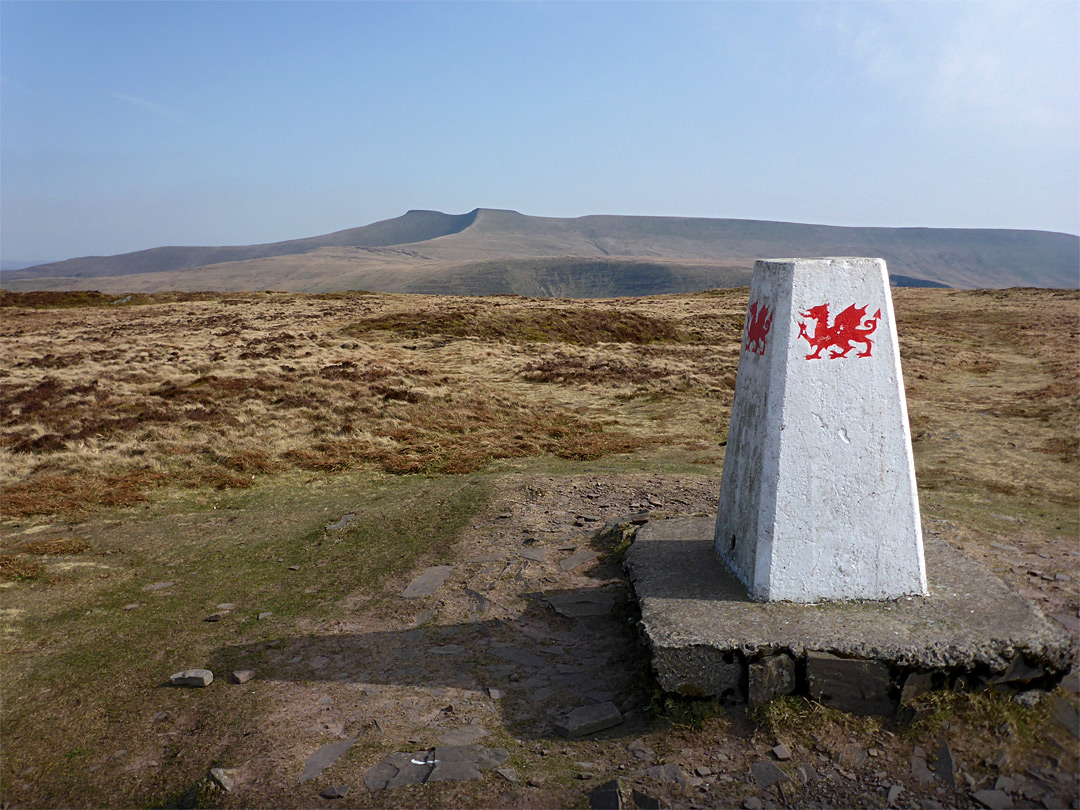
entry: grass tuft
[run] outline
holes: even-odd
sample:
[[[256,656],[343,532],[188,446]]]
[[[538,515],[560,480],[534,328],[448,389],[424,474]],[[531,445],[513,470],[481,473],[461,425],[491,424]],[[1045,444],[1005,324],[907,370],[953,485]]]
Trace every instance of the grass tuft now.
[[[12,582],[37,580],[44,570],[40,564],[9,555],[0,555],[0,581]]]

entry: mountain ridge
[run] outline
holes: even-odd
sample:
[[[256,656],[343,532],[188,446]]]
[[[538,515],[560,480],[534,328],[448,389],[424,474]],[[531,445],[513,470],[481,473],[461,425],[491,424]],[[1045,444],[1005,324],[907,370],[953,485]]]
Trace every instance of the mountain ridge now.
[[[95,289],[123,291],[278,289],[311,292],[361,288],[379,291],[480,294],[558,290],[568,298],[678,292],[746,283],[756,258],[840,255],[884,257],[893,276],[954,287],[1080,287],[1080,237],[1055,232],[1022,230],[858,227],[719,218],[589,215],[573,218],[536,217],[505,209],[477,208],[460,215],[415,208],[398,217],[307,238],[240,246],[166,246],[112,256],[81,257],[2,273],[2,285],[10,289]]]

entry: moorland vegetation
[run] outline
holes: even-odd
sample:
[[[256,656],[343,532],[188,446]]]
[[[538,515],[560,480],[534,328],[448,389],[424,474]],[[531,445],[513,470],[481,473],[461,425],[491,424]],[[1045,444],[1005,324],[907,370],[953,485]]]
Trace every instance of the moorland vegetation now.
[[[637,504],[663,514],[707,502],[719,480],[746,306],[745,288],[666,296],[589,300],[342,293],[1,293],[0,298],[0,503],[5,756],[0,777],[6,799],[27,807],[173,803],[214,764],[265,763],[244,789],[216,803],[299,805],[315,796],[295,792],[296,769],[327,734],[355,734],[359,740],[343,767],[356,778],[392,748],[398,715],[425,716],[416,701],[445,704],[447,692],[401,683],[398,712],[319,730],[326,682],[281,677],[245,686],[183,693],[161,686],[171,672],[212,659],[231,666],[326,641],[344,628],[369,646],[387,629],[419,626],[397,595],[419,567],[440,562],[467,568],[462,549],[588,534],[590,527],[551,528],[561,509],[572,519],[589,505],[606,518]],[[1052,615],[1075,623],[1080,454],[1079,295],[1068,290],[894,290],[922,510],[927,522]],[[1055,749],[1046,704],[1029,711],[981,698],[936,699],[918,730],[930,741],[945,733],[974,781],[994,783],[978,747],[1008,726],[1000,744],[1019,770],[1075,769],[1075,754]],[[897,729],[791,706],[775,708],[757,732],[738,731],[721,717],[691,728],[637,724],[634,731],[671,754],[722,745],[737,759],[780,738],[814,751],[833,733],[862,746],[912,747]],[[580,801],[577,760],[615,763],[608,748],[589,741],[554,756],[522,704],[507,702],[485,721],[520,772],[547,773],[514,802],[560,804]],[[483,599],[512,608],[567,574],[556,567],[493,578]],[[485,806],[509,801],[498,779],[464,793],[398,793],[402,806],[442,800]],[[594,537],[604,578],[618,580],[617,549]],[[451,599],[432,608],[466,628],[473,606],[456,616]],[[204,622],[222,602],[234,619]],[[340,532],[327,527],[349,514],[356,519]],[[490,633],[516,622],[511,609]]]

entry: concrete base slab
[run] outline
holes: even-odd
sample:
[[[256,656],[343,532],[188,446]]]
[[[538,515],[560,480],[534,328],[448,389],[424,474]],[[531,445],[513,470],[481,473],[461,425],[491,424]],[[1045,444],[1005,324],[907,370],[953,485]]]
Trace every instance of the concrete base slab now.
[[[998,684],[1010,671],[1022,673],[1025,686],[1054,684],[1067,673],[1075,654],[1071,636],[982,567],[927,531],[924,536],[929,595],[891,600],[805,604],[751,601],[745,588],[713,552],[713,519],[687,518],[648,523],[639,530],[626,556],[626,564],[641,611],[643,630],[651,651],[653,668],[662,688],[669,692],[746,700],[748,665],[773,655],[786,654],[794,658],[804,693],[808,653],[825,653],[842,658],[878,662],[889,669],[891,701],[897,704],[904,681],[913,673],[931,673],[936,684],[949,686],[957,676]],[[818,679],[814,690],[820,695],[851,692],[850,688],[832,690]],[[867,713],[882,713],[879,699],[868,703]]]

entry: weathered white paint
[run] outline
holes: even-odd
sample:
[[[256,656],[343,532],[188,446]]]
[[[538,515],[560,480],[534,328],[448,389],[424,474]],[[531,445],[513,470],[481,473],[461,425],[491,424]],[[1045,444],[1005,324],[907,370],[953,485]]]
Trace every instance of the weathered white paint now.
[[[714,546],[756,600],[813,601],[892,598],[927,593],[922,535],[909,427],[893,310],[885,261],[865,258],[823,258],[758,261],[752,278],[749,304],[758,306],[758,320],[748,314],[728,436]],[[823,347],[818,359],[807,359],[816,349],[800,332],[800,321],[813,337],[815,322],[803,313],[828,303],[828,326],[848,305],[867,308],[858,322],[872,344],[869,356],[857,356],[868,347],[857,341],[844,357],[830,357],[845,346]],[[773,315],[761,349],[762,307]],[[879,308],[881,314],[872,333],[868,320]]]

